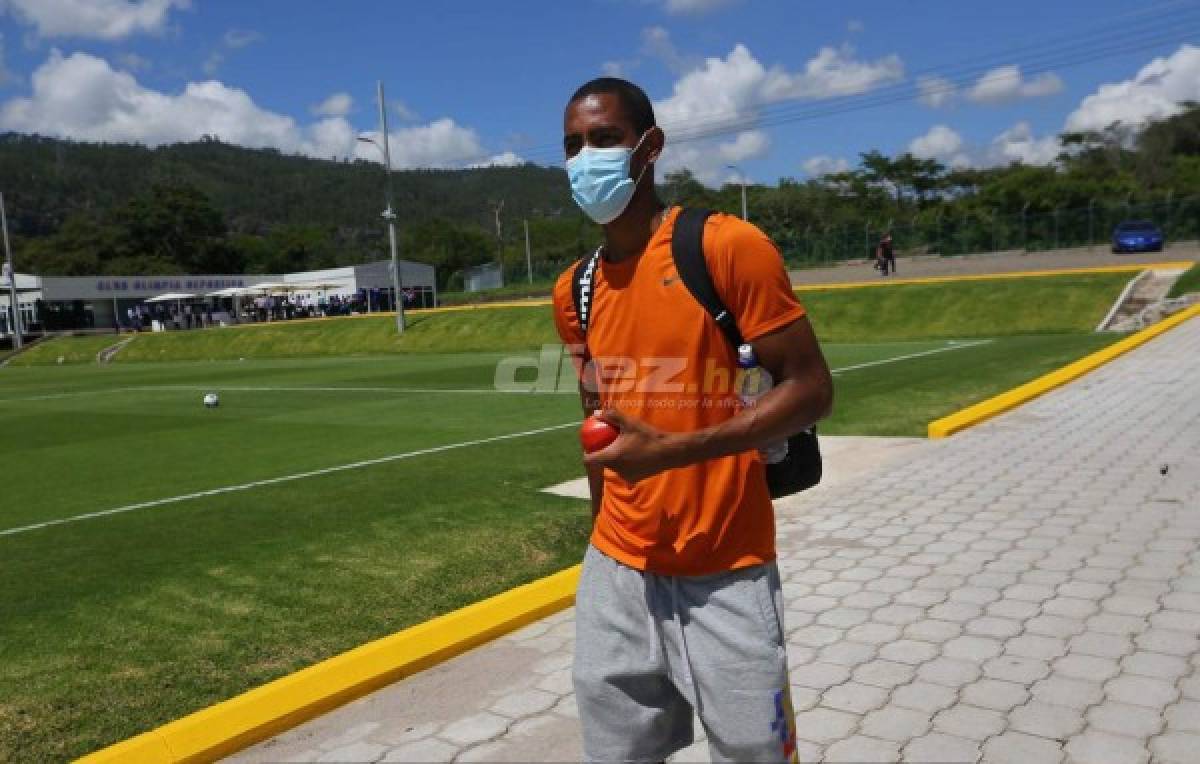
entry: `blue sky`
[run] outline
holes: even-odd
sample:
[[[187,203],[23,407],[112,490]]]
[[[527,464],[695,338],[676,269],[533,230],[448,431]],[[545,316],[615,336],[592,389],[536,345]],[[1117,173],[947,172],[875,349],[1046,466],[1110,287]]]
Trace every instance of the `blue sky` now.
[[[1130,124],[1171,113],[1177,101],[1200,96],[1200,1],[1155,0],[1135,6],[1116,0],[985,3],[941,0],[831,3],[746,0],[592,0],[496,3],[443,0],[433,3],[162,0],[0,0],[0,129],[153,144],[216,135],[231,142],[324,156],[376,156],[354,136],[375,131],[374,82],[382,77],[388,89],[393,153],[400,166],[454,166],[483,162],[559,162],[562,103],[577,85],[604,72],[618,73],[641,84],[655,102],[669,138],[662,169],[687,166],[709,184],[731,179],[733,163],[752,180],[767,182],[838,168],[871,148],[894,154],[909,150],[956,165],[1051,161],[1055,134],[1066,127],[1099,127],[1117,118]],[[837,114],[768,125],[772,116],[825,108]],[[688,127],[720,123],[730,129],[672,144]],[[889,97],[880,108],[846,110],[847,99]]]

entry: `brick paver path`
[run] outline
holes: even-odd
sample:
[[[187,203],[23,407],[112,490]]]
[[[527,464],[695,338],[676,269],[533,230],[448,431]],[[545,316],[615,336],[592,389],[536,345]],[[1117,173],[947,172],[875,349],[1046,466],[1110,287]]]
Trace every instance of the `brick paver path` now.
[[[875,478],[781,502],[779,530],[792,680],[802,761],[861,762],[1200,762],[1200,349],[1200,319],[1191,321],[1060,391],[948,440],[927,442]],[[572,611],[566,611],[316,720],[241,754],[243,760],[412,761],[570,760],[579,758],[578,723],[571,688]],[[700,741],[677,758],[706,760]]]

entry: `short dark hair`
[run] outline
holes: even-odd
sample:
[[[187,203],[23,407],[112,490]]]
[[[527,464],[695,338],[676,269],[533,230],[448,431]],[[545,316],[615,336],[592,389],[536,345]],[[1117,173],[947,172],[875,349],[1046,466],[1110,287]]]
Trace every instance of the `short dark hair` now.
[[[568,101],[568,106],[590,95],[605,94],[616,95],[627,117],[639,135],[657,125],[652,104],[645,92],[638,86],[624,79],[613,77],[599,77],[588,82],[578,88]]]

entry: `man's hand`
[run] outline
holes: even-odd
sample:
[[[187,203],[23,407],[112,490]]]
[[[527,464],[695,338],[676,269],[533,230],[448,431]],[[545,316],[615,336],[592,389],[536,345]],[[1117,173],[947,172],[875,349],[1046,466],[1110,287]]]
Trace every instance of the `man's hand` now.
[[[606,448],[584,455],[584,462],[586,467],[611,469],[628,483],[634,483],[674,467],[681,466],[680,440],[676,435],[656,429],[639,420],[627,416],[615,409],[607,409],[602,413],[601,418],[617,427],[620,431],[618,438]]]

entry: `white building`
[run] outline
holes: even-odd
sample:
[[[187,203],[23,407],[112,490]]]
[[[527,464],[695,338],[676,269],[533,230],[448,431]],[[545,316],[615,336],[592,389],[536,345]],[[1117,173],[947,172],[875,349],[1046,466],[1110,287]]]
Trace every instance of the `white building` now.
[[[313,271],[283,274],[234,274],[149,276],[42,277],[17,273],[18,302],[25,330],[58,329],[113,329],[125,324],[128,310],[145,304],[148,299],[169,293],[196,295],[189,302],[231,307],[231,299],[211,296],[215,292],[264,284],[295,285],[294,294],[313,305],[336,296],[342,300],[353,300],[370,311],[394,309],[390,260],[384,260],[365,264]],[[406,307],[433,307],[437,301],[434,266],[401,260],[401,285],[407,294]],[[0,290],[0,336],[12,332],[12,309],[8,286],[6,282]]]

